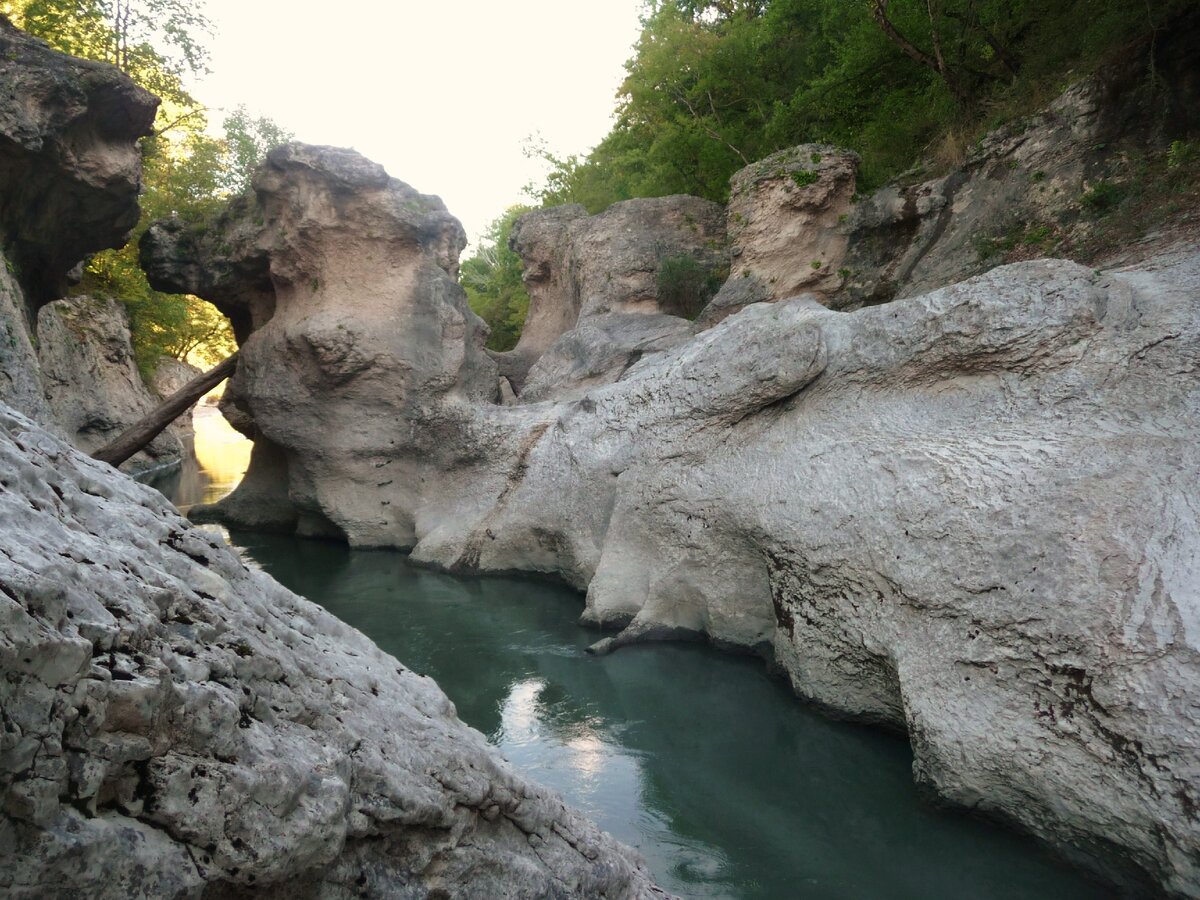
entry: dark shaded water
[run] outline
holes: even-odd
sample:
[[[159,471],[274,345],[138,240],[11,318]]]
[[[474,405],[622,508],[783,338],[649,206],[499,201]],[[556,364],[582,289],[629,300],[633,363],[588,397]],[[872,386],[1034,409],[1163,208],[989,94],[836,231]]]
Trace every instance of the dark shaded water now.
[[[981,822],[922,807],[910,777],[911,755],[906,741],[866,728],[830,721],[802,706],[781,683],[768,677],[761,661],[722,654],[698,645],[660,644],[625,648],[599,659],[583,652],[598,635],[575,624],[583,602],[563,587],[512,578],[464,579],[414,568],[401,553],[350,550],[336,544],[234,532],[233,544],[283,583],[359,629],[414,670],[433,676],[454,702],[462,719],[483,732],[512,764],[533,779],[555,788],[612,834],[641,850],[660,885],[686,897],[839,900],[1098,900],[1112,895],[1050,859],[1029,841]],[[213,410],[196,418],[198,465],[158,485],[180,508],[216,499],[231,489],[244,472],[249,446]]]
[[[332,544],[235,532],[232,540],[276,578],[361,630],[416,671],[433,676],[455,703],[462,719],[482,731],[519,770],[560,791],[613,835],[641,850],[662,885],[687,897],[786,898],[1101,898],[1105,891],[1051,861],[1025,839],[973,820],[928,809],[920,804],[910,774],[911,754],[905,741],[873,730],[830,721],[800,705],[781,683],[768,677],[761,662],[718,653],[700,646],[664,644],[626,648],[601,659],[584,654],[598,635],[574,624],[582,600],[566,588],[509,578],[463,579],[416,569],[399,553],[351,550]]]

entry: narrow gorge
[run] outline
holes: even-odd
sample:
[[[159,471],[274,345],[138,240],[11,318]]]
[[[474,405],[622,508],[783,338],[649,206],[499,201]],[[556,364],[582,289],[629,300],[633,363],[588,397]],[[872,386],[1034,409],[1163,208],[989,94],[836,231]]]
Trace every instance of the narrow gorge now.
[[[1118,176],[1123,153],[1164,136],[1200,134],[1197,16],[1161,35],[1152,50],[1165,93],[1141,78],[1139,57],[1068,87],[1040,114],[988,134],[949,173],[911,172],[863,196],[858,154],[829,144],[799,145],[737,173],[726,206],[684,195],[622,201],[590,216],[581,205],[535,210],[518,219],[510,247],[520,256],[531,306],[514,350],[490,351],[487,325],[470,310],[458,272],[466,241],[461,224],[436,196],[419,193],[355,151],[293,142],[270,151],[251,188],[202,222],[173,218],[152,223],[139,244],[142,267],[154,289],[202,297],[228,316],[240,347],[220,409],[254,443],[246,476],[229,496],[189,512],[192,522],[406,553],[409,564],[453,575],[521,575],[557,580],[579,593],[597,658],[652,641],[704,642],[765,661],[802,704],[906,736],[914,779],[930,801],[996,820],[1034,837],[1120,896],[1200,897],[1200,252],[1194,214],[1181,215],[1142,240],[1086,259],[1042,258],[1029,234],[1047,221],[1082,245],[1096,238],[1080,190]],[[152,407],[112,301],[66,295],[69,272],[87,253],[121,244],[137,219],[138,141],[157,102],[110,67],[64,57],[0,20],[0,71],[21,86],[0,102],[0,891],[14,896],[646,897],[667,895],[639,855],[502,759],[440,690],[365,636],[278,583],[213,531],[194,526],[153,490],[85,456]],[[131,468],[148,470],[185,454],[186,431],[165,432]]]

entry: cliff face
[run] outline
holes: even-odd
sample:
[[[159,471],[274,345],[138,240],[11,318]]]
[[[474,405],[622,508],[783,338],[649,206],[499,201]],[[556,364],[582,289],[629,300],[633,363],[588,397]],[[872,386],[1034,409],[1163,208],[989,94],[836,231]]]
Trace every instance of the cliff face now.
[[[529,393],[516,405],[496,406],[480,333],[428,246],[415,242],[382,271],[360,224],[378,222],[378,189],[331,203],[325,150],[293,148],[314,163],[304,168],[268,167],[258,192],[262,223],[245,210],[195,239],[174,226],[152,231],[143,250],[152,269],[184,285],[173,272],[223,270],[213,247],[238,260],[259,256],[274,285],[262,302],[274,315],[243,343],[251,353],[238,379],[242,425],[265,438],[243,487],[210,514],[254,526],[265,508],[290,508],[278,527],[340,535],[354,545],[411,547],[415,558],[448,569],[554,573],[587,593],[586,619],[621,631],[600,649],[651,638],[698,637],[767,654],[802,695],[840,713],[904,728],[913,743],[917,779],[943,799],[1008,819],[1127,885],[1153,883],[1179,896],[1200,896],[1199,798],[1200,529],[1191,496],[1199,474],[1200,257],[1193,248],[1102,274],[1066,261],[1029,261],[902,300],[841,313],[805,297],[758,303],[587,383],[571,381],[585,366],[557,367],[546,394]],[[514,239],[546,293],[532,314],[541,341],[561,327],[541,359],[602,343],[608,293],[585,283],[562,249],[589,219],[571,210],[528,219]],[[844,274],[810,284],[826,302],[857,307]],[[355,246],[355,269],[330,288],[323,266]],[[852,237],[828,244],[827,259],[856,252]],[[315,222],[288,232],[303,237],[279,241],[281,222]],[[830,169],[831,198],[844,195],[846,182]],[[233,278],[210,299],[250,289]]]
[[[560,399],[582,395],[590,387],[614,381],[642,357],[689,340],[695,329],[689,324],[729,272],[723,209],[716,204],[689,195],[624,201],[593,217],[577,205],[527,213],[516,222],[511,242],[522,263],[531,306],[520,341],[512,352],[494,355],[502,372],[525,401]]]
[[[158,400],[145,386],[134,362],[127,315],[119,302],[82,296],[56,301],[42,308],[38,318],[38,359],[51,419],[72,445],[88,454],[97,451],[152,411]],[[188,432],[186,425],[170,427],[123,466],[130,473],[176,464],[184,452],[183,440]]]
[[[138,376],[132,360],[128,323],[118,304],[86,297],[63,299],[68,273],[90,253],[123,244],[137,220],[142,167],[137,138],[148,133],[159,101],[112,67],[69,57],[22,33],[0,16],[0,82],[11,88],[0,95],[0,296],[0,401],[26,414],[90,453],[139,420],[157,401]],[[178,432],[167,432],[125,466],[130,472],[177,463],[183,451]]]

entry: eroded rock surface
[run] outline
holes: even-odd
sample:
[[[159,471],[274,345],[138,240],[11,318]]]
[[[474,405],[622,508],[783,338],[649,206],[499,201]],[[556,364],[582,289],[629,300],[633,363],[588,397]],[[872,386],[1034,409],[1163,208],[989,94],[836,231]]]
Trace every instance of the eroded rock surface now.
[[[41,305],[63,296],[64,276],[89,253],[123,244],[139,218],[138,195],[141,183],[141,158],[136,139],[149,133],[159,102],[111,65],[82,60],[53,51],[43,42],[24,34],[0,15],[0,84],[7,86],[0,99],[0,229],[8,263],[23,288],[31,323]]]
[[[827,302],[844,286],[846,270],[843,264],[850,239],[845,225],[855,193],[859,160],[855,153],[827,145],[805,144],[776,153],[737,172],[732,179],[727,221],[732,258],[729,280],[704,311],[700,321],[709,326],[751,302],[772,301],[808,292]]]
[[[498,369],[483,349],[488,329],[470,310],[454,276],[466,235],[438,198],[420,194],[353,151],[293,144],[274,150],[254,178],[254,196],[240,199],[215,223],[189,230],[178,223],[156,223],[143,239],[143,261],[157,289],[194,293],[212,302],[236,324],[241,347],[238,367],[221,402],[233,425],[257,441],[248,479],[225,503],[248,524],[348,538],[358,545],[392,545],[400,534],[414,535],[415,496],[421,491],[419,471],[430,465],[454,468],[461,443],[447,438],[458,426],[435,426],[439,420],[454,421],[461,406],[498,400]],[[429,427],[396,426],[418,420]]]
[[[501,370],[520,395],[541,398],[563,395],[599,382],[606,374],[620,373],[651,348],[668,347],[667,333],[672,330],[678,343],[692,335],[686,320],[696,316],[728,273],[729,262],[722,207],[696,197],[681,196],[623,201],[592,217],[580,205],[534,211],[520,218],[513,229],[512,247],[522,258],[525,283],[530,295],[530,311],[517,348],[496,356]],[[681,318],[670,330],[661,316]],[[608,336],[601,343],[591,339],[598,331]],[[562,345],[555,342],[575,329]],[[646,315],[657,317],[643,321],[633,317]]]
[[[83,896],[97,898],[268,895],[298,897],[659,897],[636,856],[563,805],[559,797],[520,778],[496,758],[481,735],[458,722],[452,705],[433,682],[408,670],[355,631],[246,565],[218,538],[193,528],[158,494],[77,453],[8,408],[0,408],[0,705],[0,892],[7,897]]]
[[[73,446],[91,455],[149,414],[160,400],[144,384],[134,361],[127,313],[119,302],[83,296],[55,301],[42,308],[38,318],[38,359],[52,419]],[[180,426],[171,426],[122,466],[126,471],[135,472],[178,464],[189,429],[181,420]]]
[[[368,266],[356,294],[379,298],[364,314],[338,291],[296,290],[305,279],[281,279],[275,315],[245,342],[254,368],[235,378],[244,428],[260,433],[249,477],[218,513],[240,523],[271,508],[295,510],[278,527],[342,536],[353,545],[412,547],[415,559],[450,570],[548,572],[587,592],[587,620],[621,630],[608,646],[661,637],[699,637],[770,656],[801,695],[840,713],[905,729],[913,742],[917,780],[946,801],[1008,819],[1125,885],[1156,884],[1179,896],[1200,896],[1200,708],[1200,526],[1192,496],[1200,471],[1200,256],[1191,250],[1102,275],[1069,262],[1044,260],[1009,266],[929,294],[843,313],[811,297],[753,304],[693,337],[670,332],[638,360],[613,325],[620,315],[649,325],[665,318],[634,290],[570,293],[589,279],[551,253],[544,269],[578,315],[537,362],[554,388],[539,395],[532,377],[515,405],[485,395],[485,366],[450,370],[481,372],[477,391],[457,377],[429,377],[482,351],[473,325],[432,333],[417,347],[378,310],[404,310],[399,322],[462,321],[447,279],[393,281]],[[309,272],[358,227],[334,214],[301,232],[308,242],[271,244],[268,270]],[[297,218],[323,193],[321,166],[313,164],[259,196],[266,209],[287,196]],[[589,220],[569,211],[547,220],[548,246]],[[344,341],[311,341],[313,321],[349,333]],[[424,248],[417,271],[440,271]]]
[[[906,728],[915,749],[915,777],[943,799],[1009,819],[1118,878],[1148,877],[1180,896],[1200,896],[1200,708],[1200,523],[1193,493],[1199,474],[1200,259],[1195,256],[1102,276],[1070,263],[1045,261],[1011,266],[929,295],[850,313],[833,312],[808,299],[756,305],[573,403],[524,410],[528,442],[506,481],[460,483],[458,473],[444,473],[414,555],[447,568],[554,571],[587,590],[587,619],[623,629],[615,642],[702,634],[721,644],[768,650],[799,694],[838,712]],[[495,497],[475,521],[464,521],[454,491]]]

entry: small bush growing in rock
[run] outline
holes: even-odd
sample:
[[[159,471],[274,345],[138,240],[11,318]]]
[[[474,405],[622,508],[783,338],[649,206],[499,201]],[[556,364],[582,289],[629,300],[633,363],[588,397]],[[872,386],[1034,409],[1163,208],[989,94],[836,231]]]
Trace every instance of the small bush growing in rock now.
[[[707,269],[691,256],[683,254],[664,258],[661,263],[657,279],[658,301],[663,311],[693,320],[715,294],[727,276],[727,272]]]

